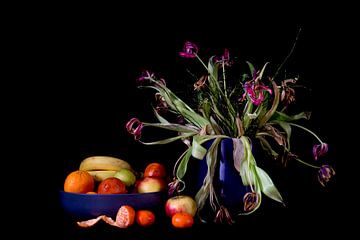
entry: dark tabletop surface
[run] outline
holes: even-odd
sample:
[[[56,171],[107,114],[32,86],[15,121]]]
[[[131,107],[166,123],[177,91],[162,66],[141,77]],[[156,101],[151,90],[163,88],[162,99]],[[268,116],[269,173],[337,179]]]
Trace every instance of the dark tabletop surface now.
[[[158,212],[156,222],[152,227],[141,227],[135,224],[127,229],[121,229],[108,225],[104,222],[100,222],[89,228],[81,228],[76,225],[76,220],[61,211],[61,209],[57,209],[59,214],[53,215],[57,220],[46,223],[47,229],[61,239],[135,239],[205,239],[238,237],[239,238],[256,238],[266,236],[275,236],[280,239],[287,239],[294,234],[305,237],[311,236],[318,237],[330,236],[333,233],[338,231],[339,227],[337,218],[339,214],[338,210],[333,210],[335,205],[334,194],[326,193],[311,196],[317,199],[311,200],[304,196],[297,196],[299,201],[294,200],[285,207],[274,204],[270,201],[265,200],[258,212],[250,216],[244,216],[235,218],[237,222],[232,225],[208,223],[200,223],[198,220],[190,229],[175,229],[170,223],[170,219],[162,214]]]

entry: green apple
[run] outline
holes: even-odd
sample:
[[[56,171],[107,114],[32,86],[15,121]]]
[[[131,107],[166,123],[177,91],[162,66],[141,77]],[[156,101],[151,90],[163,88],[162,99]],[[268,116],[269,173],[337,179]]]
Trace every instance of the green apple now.
[[[123,168],[116,172],[114,176],[115,177],[119,179],[128,187],[129,187],[135,184],[136,178],[135,174],[130,170],[128,169]]]

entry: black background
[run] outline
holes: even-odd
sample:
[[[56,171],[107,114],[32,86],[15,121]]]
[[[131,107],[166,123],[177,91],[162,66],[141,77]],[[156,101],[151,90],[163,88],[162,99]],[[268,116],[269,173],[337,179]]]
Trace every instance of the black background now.
[[[295,12],[264,12],[216,8],[211,11],[196,11],[186,6],[180,6],[170,11],[120,8],[118,12],[82,9],[60,11],[56,8],[51,8],[47,11],[30,17],[31,21],[20,21],[18,45],[21,50],[22,59],[26,64],[25,75],[29,77],[21,80],[21,90],[16,91],[19,96],[25,96],[20,113],[21,131],[17,136],[27,135],[20,140],[28,156],[27,164],[37,169],[28,183],[29,192],[35,189],[33,197],[29,198],[29,210],[36,218],[31,231],[38,234],[49,231],[55,236],[66,239],[100,239],[107,238],[138,239],[171,239],[194,238],[198,236],[227,235],[233,233],[240,237],[260,234],[287,237],[289,232],[307,235],[312,231],[318,236],[337,230],[345,204],[340,201],[341,177],[345,163],[342,153],[345,143],[339,138],[343,135],[337,127],[340,120],[334,116],[340,111],[339,107],[342,56],[346,49],[348,23],[336,21],[330,13],[321,17],[309,10],[309,18],[301,21]],[[244,61],[248,60],[259,66],[268,61],[275,65],[281,63],[290,50],[300,27],[302,31],[295,50],[285,68],[300,75],[301,82],[312,90],[298,101],[302,108],[313,111],[312,118],[306,125],[320,135],[331,147],[326,159],[336,170],[337,174],[328,187],[323,189],[318,183],[315,172],[294,163],[285,171],[275,162],[273,167],[274,179],[286,202],[286,208],[266,199],[258,212],[252,216],[240,218],[236,226],[197,225],[192,229],[180,231],[173,229],[165,217],[149,230],[136,227],[123,230],[100,224],[90,229],[80,229],[62,210],[58,201],[58,193],[67,174],[77,168],[81,160],[90,155],[115,155],[127,160],[138,169],[153,161],[163,162],[169,168],[184,148],[180,143],[149,147],[135,142],[127,133],[123,125],[133,116],[149,121],[153,120],[151,110],[152,92],[136,89],[135,80],[143,69],[151,69],[166,79],[169,87],[180,93],[185,85],[177,74],[190,60],[179,59],[178,53],[186,39],[197,43],[202,54],[207,57],[215,53],[221,53],[223,48],[229,48],[232,55]],[[299,139],[299,147],[312,147]]]

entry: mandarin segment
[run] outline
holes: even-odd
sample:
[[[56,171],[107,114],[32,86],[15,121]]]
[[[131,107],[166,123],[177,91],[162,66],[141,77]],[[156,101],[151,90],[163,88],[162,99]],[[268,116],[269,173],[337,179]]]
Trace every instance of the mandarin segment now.
[[[121,228],[126,228],[134,224],[135,220],[135,215],[136,213],[133,207],[129,205],[124,205],[119,208],[119,209],[116,216],[116,225]]]

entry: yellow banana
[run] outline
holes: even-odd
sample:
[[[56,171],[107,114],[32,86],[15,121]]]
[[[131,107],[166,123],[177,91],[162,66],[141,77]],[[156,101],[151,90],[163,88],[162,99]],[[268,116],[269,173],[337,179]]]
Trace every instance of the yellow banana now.
[[[80,164],[79,169],[82,170],[88,171],[97,170],[103,170],[118,171],[123,168],[130,169],[131,169],[131,167],[129,163],[121,159],[113,157],[107,156],[90,156],[92,157],[85,158]]]
[[[92,177],[93,175],[94,180],[100,182],[107,178],[112,177],[114,176],[117,171],[109,170],[95,170],[93,171],[87,171]]]

